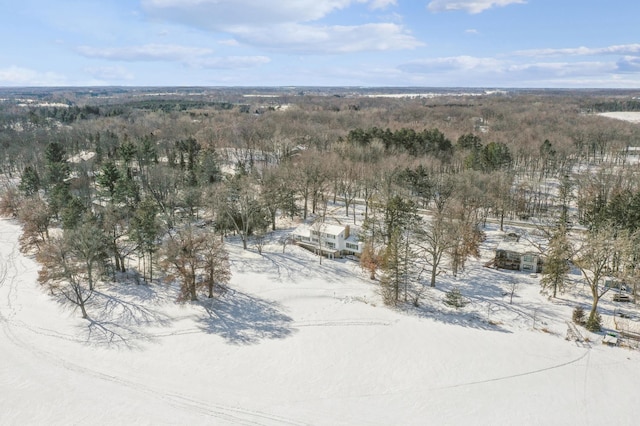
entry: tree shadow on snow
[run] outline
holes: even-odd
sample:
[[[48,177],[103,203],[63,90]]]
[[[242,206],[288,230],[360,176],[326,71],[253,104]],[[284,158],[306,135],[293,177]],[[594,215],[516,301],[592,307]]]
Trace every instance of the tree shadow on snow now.
[[[230,290],[221,297],[205,300],[199,303],[205,310],[207,315],[197,320],[201,329],[207,333],[219,335],[230,343],[237,344],[254,344],[266,339],[283,339],[293,334],[294,330],[291,326],[292,318],[280,311],[279,306],[276,302],[260,299],[238,291]]]
[[[414,306],[410,304],[405,305],[403,310],[409,314],[422,318],[426,318],[449,325],[454,325],[482,330],[495,331],[507,333],[512,333],[507,329],[502,327],[500,322],[490,320],[478,311],[473,305],[473,299],[463,295],[463,299],[467,305],[458,309],[447,306],[444,302],[446,290],[440,288],[436,289],[434,288],[422,297],[420,302],[420,306]]]
[[[434,305],[430,305],[425,307],[417,307],[409,306],[405,308],[408,313],[419,317],[426,318],[449,325],[455,325],[469,328],[507,333],[512,332],[501,326],[500,323],[485,319],[477,312],[465,312],[464,307],[457,310],[450,309],[445,306],[441,307]]]
[[[154,340],[154,334],[144,332],[144,327],[168,327],[172,322],[171,317],[159,311],[146,306],[148,301],[156,298],[156,290],[150,286],[136,286],[134,295],[124,286],[115,294],[111,294],[95,291],[87,306],[89,324],[84,331],[86,342],[90,344],[113,346],[124,346],[130,348],[136,348],[141,341],[150,341]]]

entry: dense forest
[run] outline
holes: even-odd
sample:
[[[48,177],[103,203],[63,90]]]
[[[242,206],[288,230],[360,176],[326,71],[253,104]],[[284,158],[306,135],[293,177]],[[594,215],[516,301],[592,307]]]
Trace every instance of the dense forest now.
[[[598,329],[597,305],[602,277],[612,275],[629,282],[637,279],[637,261],[640,254],[640,179],[632,148],[640,146],[640,125],[604,117],[595,112],[638,110],[637,92],[513,90],[509,91],[456,90],[392,96],[393,89],[242,89],[224,88],[99,89],[4,89],[0,94],[0,172],[2,176],[1,214],[16,217],[22,224],[21,250],[34,255],[42,265],[39,278],[46,288],[78,305],[85,317],[85,303],[101,278],[136,273],[141,282],[152,282],[160,276],[180,282],[182,300],[197,300],[200,294],[214,298],[216,288],[228,283],[230,275],[224,235],[239,235],[245,249],[260,248],[260,239],[278,227],[281,218],[321,222],[329,204],[340,205],[357,226],[365,248],[359,262],[378,283],[387,304],[419,303],[422,293],[435,284],[443,267],[456,274],[471,255],[476,257],[486,221],[524,221],[536,226],[546,242],[541,248],[547,258],[542,290],[554,295],[562,291],[569,262],[582,270],[594,296],[589,327]],[[417,267],[428,270],[427,278],[418,280]]]

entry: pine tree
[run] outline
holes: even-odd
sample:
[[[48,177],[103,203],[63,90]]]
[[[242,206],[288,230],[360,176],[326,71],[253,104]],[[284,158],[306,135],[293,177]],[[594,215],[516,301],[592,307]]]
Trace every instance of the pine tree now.
[[[567,276],[570,270],[569,261],[571,257],[571,246],[567,238],[567,230],[562,222],[552,235],[549,245],[542,275],[541,282],[542,288],[541,292],[546,294],[551,293],[552,298],[556,297],[558,292],[563,293],[565,288]]]
[[[36,170],[32,166],[27,166],[23,171],[20,183],[18,187],[23,194],[27,196],[31,196],[37,193],[41,185],[39,176]]]
[[[408,302],[409,294],[413,292],[417,274],[416,265],[413,260],[415,256],[410,239],[411,234],[408,229],[403,230],[397,229],[392,235],[389,243],[386,247],[382,256],[382,261],[381,265],[382,273],[380,280],[381,291],[385,304],[397,306],[400,301]]]
[[[401,247],[401,232],[394,232],[391,236],[389,243],[386,247],[383,255],[382,268],[382,274],[380,281],[381,291],[384,303],[388,305],[397,305],[399,298],[400,288],[402,280],[402,267],[400,247]]]
[[[160,231],[160,226],[157,219],[158,209],[152,198],[147,198],[143,200],[135,211],[131,223],[131,236],[136,242],[143,258],[146,253],[149,259],[149,273],[150,281],[153,281],[153,255],[157,250],[156,241]]]
[[[116,194],[116,189],[118,181],[121,179],[121,174],[114,162],[108,161],[102,166],[100,171],[96,177],[96,182],[107,191],[111,200],[113,200]]]

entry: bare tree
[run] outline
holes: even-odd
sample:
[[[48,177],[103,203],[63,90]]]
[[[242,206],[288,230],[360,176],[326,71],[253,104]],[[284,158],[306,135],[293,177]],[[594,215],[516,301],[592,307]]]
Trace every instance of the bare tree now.
[[[135,251],[137,244],[129,236],[129,229],[132,212],[126,207],[118,207],[112,204],[109,204],[104,208],[102,220],[102,228],[108,239],[108,246],[114,261],[115,271],[126,272],[125,259]]]
[[[205,281],[208,291],[208,298],[212,298],[215,285],[227,285],[231,278],[231,273],[228,254],[222,242],[214,238],[213,235],[207,235],[202,252],[202,257],[203,263],[202,267],[206,278]]]
[[[592,300],[592,304],[587,323],[593,325],[591,328],[598,331],[600,327],[598,319],[597,307],[600,299],[610,288],[600,285],[606,275],[616,273],[614,262],[617,256],[628,250],[629,238],[622,232],[617,231],[611,227],[603,227],[594,229],[588,232],[583,242],[575,250],[573,262],[580,270],[584,279],[588,285],[591,293]]]
[[[238,175],[227,185],[226,203],[222,205],[224,213],[230,221],[237,232],[240,236],[243,244],[243,247],[246,251],[249,236],[256,230],[265,228],[267,226],[267,214],[260,200],[256,183],[254,179],[249,176]]]
[[[72,230],[65,231],[65,238],[67,239],[70,252],[80,264],[90,290],[94,290],[96,279],[104,273],[106,262],[108,258],[107,247],[107,240],[94,217],[89,213],[83,219],[82,223],[76,228]]]
[[[93,296],[95,277],[91,277],[95,270],[88,271],[85,260],[78,256],[77,247],[74,247],[74,238],[70,235],[64,235],[51,238],[36,255],[38,262],[42,265],[37,279],[42,285],[47,285],[52,294],[61,295],[70,302],[80,308],[83,318],[88,318],[86,303]]]
[[[0,192],[0,215],[7,217],[17,217],[19,212],[20,205],[22,202],[22,197],[19,190],[14,186],[8,186],[1,191]]]
[[[360,257],[360,265],[362,269],[369,272],[369,276],[371,280],[376,280],[376,273],[381,266],[382,266],[383,256],[382,250],[376,250],[373,241],[369,241],[364,244],[363,251]]]
[[[39,250],[44,242],[49,240],[49,230],[51,219],[49,208],[43,200],[36,196],[26,199],[22,202],[18,212],[18,219],[21,223],[23,227],[23,232],[19,239],[21,251],[26,252],[34,250]]]
[[[216,239],[210,232],[200,231],[188,226],[178,232],[165,242],[162,252],[163,258],[160,265],[168,274],[169,280],[180,279],[180,300],[189,300],[194,301],[198,300],[198,288],[207,287],[209,299],[213,297],[213,289],[216,284],[227,284],[231,276],[227,253],[222,242]]]
[[[457,234],[453,222],[442,214],[437,214],[420,230],[419,246],[421,250],[424,260],[430,269],[430,287],[436,287],[436,277],[441,273],[440,266],[446,252],[456,244]]]
[[[201,267],[200,252],[205,246],[206,239],[203,235],[196,233],[191,226],[179,231],[165,242],[162,248],[162,253],[163,257],[160,263],[160,267],[168,274],[167,279],[174,280],[180,279],[180,300],[189,300],[194,301],[198,300],[196,280],[198,272]]]

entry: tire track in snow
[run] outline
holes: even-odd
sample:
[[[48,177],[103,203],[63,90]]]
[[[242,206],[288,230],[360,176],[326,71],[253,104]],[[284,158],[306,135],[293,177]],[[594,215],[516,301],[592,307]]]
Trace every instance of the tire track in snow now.
[[[293,322],[293,327],[340,327],[363,326],[390,326],[392,323],[388,321],[373,320],[361,319],[349,319],[347,320],[316,320]]]
[[[441,387],[432,389],[433,390],[440,390],[457,388],[461,387],[470,386],[506,380],[532,375],[556,369],[564,367],[579,362],[590,354],[590,348],[579,357],[575,359],[566,362],[551,366],[539,369],[511,375],[476,381]]]

